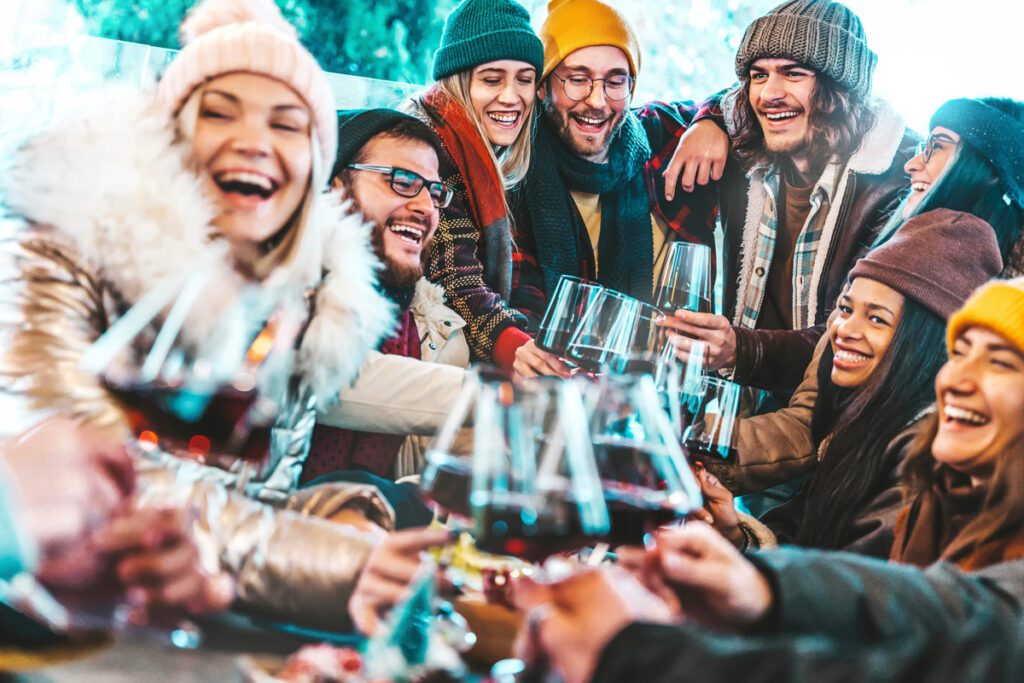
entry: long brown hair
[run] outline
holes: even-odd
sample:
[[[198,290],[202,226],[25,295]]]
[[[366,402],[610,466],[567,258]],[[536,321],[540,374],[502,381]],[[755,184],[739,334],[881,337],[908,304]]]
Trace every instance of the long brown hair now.
[[[811,131],[811,147],[809,151],[812,168],[819,169],[832,160],[848,159],[857,150],[866,134],[877,123],[877,115],[866,98],[842,88],[831,77],[815,71],[817,79],[809,114],[809,123]],[[748,167],[774,164],[775,155],[767,150],[762,129],[749,98],[750,78],[747,74],[726,96],[731,105],[734,128],[733,149],[743,164]]]
[[[988,490],[979,514],[968,525],[969,533],[979,541],[989,538],[1013,528],[1023,529],[1024,519],[1024,437],[1018,437],[1009,443],[999,446],[1000,452],[994,460],[994,467],[987,486]],[[927,495],[935,484],[944,465],[939,464],[932,455],[932,445],[938,430],[940,416],[936,414],[929,417],[921,433],[913,444],[904,465],[903,479],[908,491],[908,505],[921,496]]]

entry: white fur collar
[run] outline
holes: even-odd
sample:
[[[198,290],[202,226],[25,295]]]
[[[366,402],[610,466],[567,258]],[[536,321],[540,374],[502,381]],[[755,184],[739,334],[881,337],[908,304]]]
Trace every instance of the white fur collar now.
[[[445,305],[445,298],[444,289],[439,285],[432,283],[425,278],[420,278],[416,283],[414,296],[410,307],[415,318],[425,320],[435,320],[439,322],[450,322],[453,329],[459,329],[465,326],[465,322],[456,312]]]
[[[86,267],[110,283],[128,302],[135,302],[156,283],[199,268],[216,268],[229,278],[225,244],[209,240],[213,210],[203,196],[196,176],[185,167],[186,154],[165,114],[154,108],[149,95],[107,90],[94,106],[80,108],[81,114],[22,145],[12,165],[7,202],[14,213],[38,224],[48,225],[72,240]],[[314,314],[299,350],[298,369],[324,405],[355,377],[367,354],[393,326],[393,307],[375,288],[378,263],[370,247],[368,224],[347,205],[319,194],[313,201],[306,241],[291,265],[272,274],[272,280],[317,288]]]

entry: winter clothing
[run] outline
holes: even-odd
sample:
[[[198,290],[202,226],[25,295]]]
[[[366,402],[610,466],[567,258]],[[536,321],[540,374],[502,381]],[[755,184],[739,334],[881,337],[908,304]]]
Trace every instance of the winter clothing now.
[[[751,63],[761,58],[789,58],[828,76],[845,89],[866,98],[871,91],[872,76],[878,58],[868,47],[864,30],[859,17],[843,4],[829,0],[787,0],[750,24],[741,41],[736,58],[736,73],[741,80],[747,77]]]
[[[541,79],[545,78],[568,56],[575,51],[586,47],[606,45],[617,47],[626,55],[632,77],[638,77],[641,66],[641,50],[637,36],[627,19],[619,12],[607,4],[598,0],[551,0],[548,5],[548,13],[539,34],[544,46],[544,64]]]
[[[999,274],[1002,268],[1002,261],[993,229],[987,222],[971,214],[944,209],[939,209],[914,216],[903,224],[888,241],[872,250],[856,263],[849,274],[850,281],[863,276],[886,285],[912,299],[945,320],[964,303],[979,283]],[[955,258],[966,253],[972,254],[971,258]]]
[[[682,680],[701,682],[745,680],[754,672],[760,680],[785,681],[1014,681],[1024,680],[1024,562],[1008,562],[968,575],[943,562],[921,570],[838,553],[785,548],[753,555],[751,559],[772,586],[775,602],[771,615],[748,632],[737,636],[689,625],[669,626],[633,623],[618,633],[605,647],[596,666],[592,683],[644,682],[665,683]]]
[[[106,97],[95,107],[84,107],[73,120],[28,142],[15,157],[7,201],[10,214],[23,218],[26,225],[2,243],[11,292],[5,303],[15,308],[3,316],[10,341],[0,373],[3,391],[22,399],[27,409],[64,413],[121,436],[126,432],[124,417],[113,397],[78,362],[87,348],[154,284],[197,269],[220,274],[217,283],[234,284],[224,241],[210,239],[213,211],[186,162],[188,154],[165,110],[145,95]],[[252,485],[252,494],[280,503],[294,487],[306,453],[317,406],[332,407],[340,389],[350,382],[391,324],[390,305],[374,288],[377,263],[370,247],[367,225],[317,193],[311,198],[303,251],[316,256],[315,282],[299,260],[272,273],[272,282],[306,287],[313,312],[298,347],[292,395],[281,407],[272,436],[269,464]],[[145,463],[155,491],[166,484],[171,500],[197,505],[205,514],[197,518],[197,532],[219,551],[222,563],[237,576],[240,597],[274,613],[321,624],[343,625],[348,618],[336,605],[344,601],[371,546],[369,540],[347,528],[305,519],[226,492],[222,485],[235,483],[236,474],[155,452],[157,463]],[[384,526],[390,525],[388,506],[369,488],[335,487],[328,514],[347,502],[359,505]],[[185,333],[200,339],[212,328],[211,322],[201,319]],[[218,317],[218,297],[209,297],[209,317]]]
[[[441,212],[427,277],[443,287],[449,306],[466,321],[468,342],[474,359],[495,363],[510,369],[517,348],[529,340],[526,317],[509,304],[513,283],[512,265],[516,252],[511,235],[502,182],[486,151],[486,143],[469,123],[465,112],[432,88],[424,96],[407,101],[406,105],[412,114],[429,125],[438,134],[447,153],[440,160],[440,177],[456,192],[451,204]],[[496,352],[500,341],[505,350],[503,355]]]
[[[954,563],[966,572],[1011,560],[1024,559],[1024,539],[1017,524],[996,530],[982,529],[976,524],[988,492],[986,487],[972,484],[971,477],[939,464],[932,487],[918,497],[900,513],[896,528],[896,539],[891,549],[891,560],[921,566],[927,566],[940,560]]]
[[[917,140],[894,110],[884,103],[878,105],[876,124],[866,135],[857,151],[849,159],[826,165],[811,196],[812,210],[795,248],[793,272],[793,330],[756,329],[775,248],[776,212],[780,169],[757,167],[747,173],[731,160],[719,185],[719,205],[724,233],[725,283],[736,282],[737,287],[725,286],[725,313],[732,318],[737,341],[734,381],[769,389],[789,389],[797,384],[825,327],[821,325],[837,298],[853,264],[865,252],[900,201],[907,184],[903,166],[913,155]],[[726,102],[725,124],[732,130],[731,103]]]
[[[522,190],[516,194],[513,209],[517,234],[516,243],[526,253],[536,255],[536,263],[518,262],[517,280],[537,283],[531,291],[541,294],[552,292],[562,274],[590,279],[646,300],[651,298],[655,262],[659,254],[653,253],[652,224],[665,231],[670,238],[713,245],[714,213],[712,189],[700,188],[693,193],[680,193],[671,203],[664,200],[664,179],[661,173],[690,122],[700,110],[690,102],[668,104],[654,103],[630,112],[623,134],[612,142],[609,164],[593,164],[571,154],[544,119],[540,124],[529,175]],[[600,237],[598,245],[592,245],[580,207],[572,193],[599,193]],[[533,307],[542,313],[547,299],[535,303]],[[595,265],[595,257],[599,257],[599,270]]]
[[[485,63],[498,60],[514,60],[524,62],[534,67],[539,77],[544,61],[544,48],[531,26],[529,12],[514,0],[465,0],[450,13],[445,23],[439,48],[435,53],[432,78],[436,81]]]
[[[934,129],[937,125],[957,132],[963,142],[975,148],[995,169],[1007,199],[1024,209],[1024,123],[979,100],[962,98],[948,101],[940,107],[931,118],[929,128]]]
[[[1024,350],[1024,277],[1006,281],[993,281],[979,288],[950,319],[947,331],[947,345],[952,350],[956,339],[963,331],[972,326],[980,326],[991,330],[1006,338],[1019,348]]]
[[[420,373],[425,385],[435,396],[433,405],[440,408],[451,403],[444,398],[454,395],[461,386],[461,378],[440,364],[464,368],[469,365],[469,352],[462,330],[465,324],[455,312],[445,306],[443,290],[423,278],[416,285],[411,304],[405,307],[404,323],[397,333],[383,343],[381,349],[382,355],[425,361],[427,374]],[[342,470],[363,469],[386,479],[398,479],[422,471],[423,442],[420,438],[376,427],[369,431],[337,428],[320,423],[314,433],[309,457],[303,470],[301,482],[305,483],[323,475]],[[401,412],[406,400],[395,407],[382,402],[379,410]],[[380,378],[385,387],[392,384]],[[388,391],[382,386],[379,395]],[[343,392],[342,403],[347,402]]]
[[[313,134],[317,141],[323,172],[333,165],[337,142],[336,137],[334,97],[326,76],[314,57],[299,42],[295,28],[285,20],[272,0],[203,0],[190,10],[180,28],[182,48],[160,78],[157,93],[158,100],[172,116],[177,114],[192,93],[209,79],[235,72],[256,73],[281,81],[295,91],[309,107],[315,124]]]
[[[331,179],[339,176],[354,159],[359,151],[375,136],[392,128],[400,122],[407,121],[422,123],[416,118],[397,110],[385,108],[369,109],[339,110],[337,116],[338,149],[336,158],[332,162]]]

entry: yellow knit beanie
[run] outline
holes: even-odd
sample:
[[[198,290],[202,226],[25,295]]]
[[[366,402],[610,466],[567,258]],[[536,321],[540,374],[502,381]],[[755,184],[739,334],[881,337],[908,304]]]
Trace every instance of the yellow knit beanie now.
[[[627,55],[632,77],[637,79],[641,64],[641,52],[637,37],[626,18],[616,10],[599,0],[550,0],[548,7],[548,15],[544,22],[539,35],[544,45],[544,62],[542,78],[546,77],[572,52],[586,47],[608,45],[619,48]]]
[[[985,327],[1005,338],[1022,352],[1024,352],[1024,277],[1007,280],[994,280],[979,288],[950,319],[947,332],[947,345],[952,352],[955,339],[966,329],[973,326]]]

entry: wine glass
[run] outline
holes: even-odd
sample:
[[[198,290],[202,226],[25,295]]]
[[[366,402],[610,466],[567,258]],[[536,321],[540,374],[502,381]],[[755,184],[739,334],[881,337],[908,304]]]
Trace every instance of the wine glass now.
[[[711,252],[709,246],[685,242],[675,242],[670,245],[670,249],[663,265],[655,295],[655,306],[670,315],[679,309],[703,313],[712,313],[710,272]]]
[[[703,391],[697,395],[690,397],[690,404],[693,408],[692,419],[684,434],[684,441],[692,460],[722,460],[735,459],[733,444],[734,427],[738,414],[743,386],[718,377],[705,377],[703,381]]]
[[[595,457],[611,522],[608,540],[613,545],[641,545],[647,532],[690,514],[702,505],[699,485],[688,466],[673,426],[661,405],[653,376],[648,372],[603,375],[597,385],[598,395],[591,419],[591,431]]]
[[[642,304],[637,300],[614,290],[605,289],[599,293],[596,301],[588,309],[569,344],[567,353],[570,360],[593,373],[599,372],[606,365],[620,357],[630,354],[635,338]]]
[[[80,366],[94,374],[121,404],[134,438],[127,443],[138,467],[160,462],[170,455],[235,469],[235,488],[245,491],[253,464],[264,461],[269,451],[271,429],[291,374],[294,344],[303,323],[305,308],[298,293],[249,283],[208,264],[184,278],[155,286],[108,328],[83,355]],[[195,648],[201,641],[201,630],[188,619],[143,623],[136,620],[127,605],[115,604],[107,625],[114,630],[135,629],[178,647]],[[137,493],[135,505],[174,504],[174,492],[161,491],[162,500],[156,500],[144,489]],[[202,295],[211,288],[218,292],[215,300]]]
[[[557,553],[577,549],[609,531],[609,520],[587,430],[586,413],[579,384],[573,380],[546,378],[526,381],[508,391],[499,384],[481,385],[474,427],[474,444],[471,501],[476,546],[486,552],[515,556],[534,562],[540,562]]]
[[[604,288],[600,285],[564,274],[560,279],[542,320],[537,334],[536,343],[539,348],[561,357],[566,357],[569,343],[572,337],[589,308],[593,305]]]

